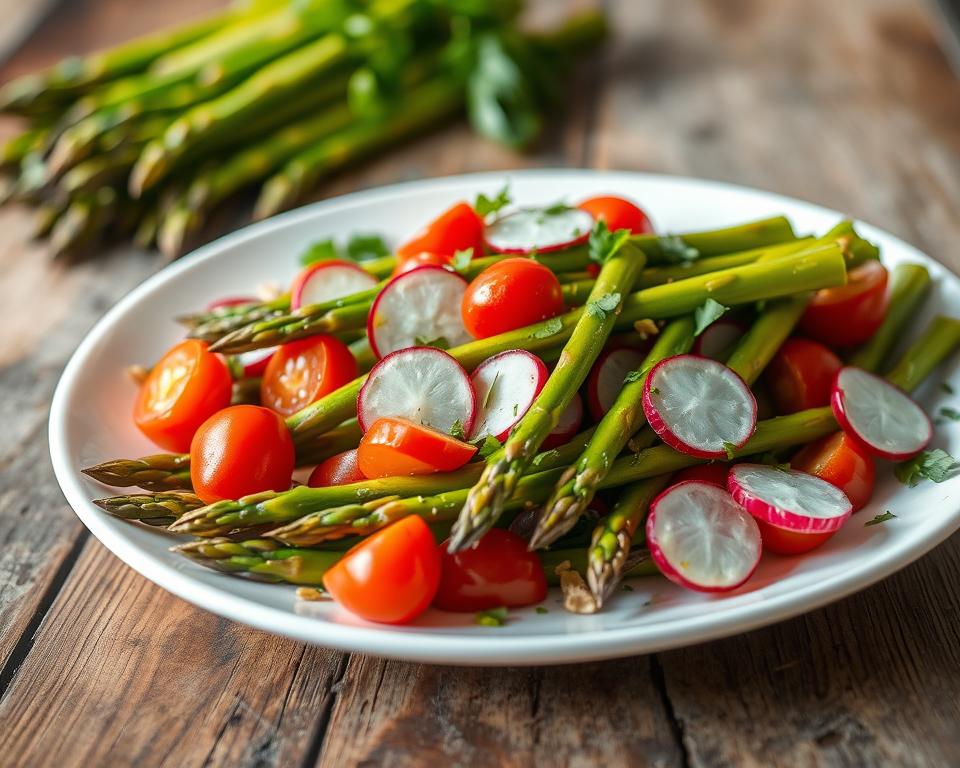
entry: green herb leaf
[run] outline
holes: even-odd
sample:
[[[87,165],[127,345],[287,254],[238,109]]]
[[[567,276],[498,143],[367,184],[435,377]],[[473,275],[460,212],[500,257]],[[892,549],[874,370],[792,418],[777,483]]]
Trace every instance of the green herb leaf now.
[[[595,300],[588,302],[585,309],[592,316],[601,321],[605,320],[608,312],[616,310],[620,303],[621,298],[621,294],[619,292],[606,294]]]
[[[512,199],[509,193],[509,184],[505,184],[503,188],[491,199],[482,193],[478,194],[474,203],[474,210],[481,218],[485,218],[490,215],[498,212],[503,208],[511,204]]]
[[[622,229],[611,232],[604,220],[598,220],[591,231],[588,243],[588,253],[591,260],[600,264],[606,263],[622,246],[631,237],[628,229]]]
[[[547,216],[554,216],[562,214],[573,209],[574,208],[565,202],[561,201],[541,209],[541,212]]]
[[[464,427],[461,421],[458,419],[452,424],[450,431],[450,435],[455,438],[459,440],[465,440],[465,434]]]
[[[894,473],[898,480],[909,487],[915,487],[924,479],[928,479],[936,483],[942,482],[948,478],[951,472],[959,466],[952,456],[941,449],[934,449],[930,451],[925,451],[908,461],[897,465],[894,469]]]
[[[694,311],[695,325],[695,336],[699,336],[707,328],[727,312],[729,309],[712,298],[707,298],[705,302]]]
[[[481,441],[474,442],[474,445],[478,447],[477,457],[481,459],[485,459],[497,451],[501,448],[501,444],[495,436],[488,435]]]
[[[560,318],[552,318],[541,325],[543,326],[532,334],[531,333],[531,338],[542,339],[555,335],[561,332],[563,328],[563,324]]]
[[[876,515],[874,518],[864,523],[864,527],[866,527],[881,524],[897,517],[896,515],[889,511],[885,511],[884,513]]]
[[[737,450],[737,446],[730,442],[724,440],[723,447],[725,452],[727,456],[728,460],[733,460],[736,456]]]
[[[538,606],[534,609],[536,613],[541,615],[549,613],[548,609],[542,606]]]
[[[656,387],[652,386],[648,388],[651,395],[658,395],[660,394],[660,390]]]
[[[475,616],[474,622],[479,625],[496,627],[503,626],[506,622],[508,614],[508,609],[504,606],[479,612]]]
[[[945,381],[940,383],[940,388],[945,392],[952,395],[956,393],[955,388],[948,382]]]
[[[939,411],[940,417],[954,421],[960,421],[960,411],[954,408],[950,407],[942,407]]]
[[[454,254],[451,260],[451,264],[458,273],[464,273],[469,267],[473,257],[473,247],[463,250],[457,250]]]
[[[306,251],[301,255],[300,260],[302,265],[307,266],[322,261],[336,259],[340,258],[340,253],[333,239],[327,239],[325,240],[317,241],[310,245]]]
[[[514,403],[513,408],[513,416],[517,417],[519,405],[518,403]]]
[[[538,466],[548,459],[552,459],[559,455],[559,452],[555,449],[548,451],[536,455],[531,462],[534,467]]]
[[[443,350],[446,350],[450,348],[449,341],[443,336],[432,339],[416,336],[415,339],[415,345],[423,347],[431,347]]]
[[[346,254],[349,258],[355,261],[363,261],[390,256],[391,252],[382,236],[375,234],[355,234],[347,241]]]
[[[633,383],[640,381],[643,377],[644,373],[639,370],[635,370],[627,373],[623,381],[624,384]]]
[[[697,260],[700,256],[700,252],[695,248],[686,244],[684,240],[679,236],[675,235],[669,235],[665,236],[661,236],[658,241],[663,259],[668,263],[680,264],[681,263],[688,263]]]
[[[495,375],[494,379],[490,386],[487,390],[484,396],[481,406],[482,409],[486,409],[488,405],[491,396],[498,382],[500,375],[500,371],[498,370]]]

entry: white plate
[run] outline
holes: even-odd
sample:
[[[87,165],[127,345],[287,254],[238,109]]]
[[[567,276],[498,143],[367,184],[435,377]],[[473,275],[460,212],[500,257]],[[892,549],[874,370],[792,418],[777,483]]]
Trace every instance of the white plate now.
[[[82,522],[118,557],[163,588],[207,610],[262,629],[325,646],[421,662],[495,665],[575,662],[650,652],[742,632],[808,611],[870,585],[916,559],[960,526],[960,476],[938,485],[926,482],[914,489],[903,488],[883,466],[873,504],[853,518],[827,545],[802,558],[767,556],[747,586],[728,596],[707,596],[684,590],[658,577],[631,582],[635,591],[619,593],[601,614],[575,617],[562,611],[557,593],[550,594],[547,614],[516,610],[507,626],[493,628],[474,625],[471,616],[430,611],[414,625],[399,628],[367,625],[329,603],[297,603],[292,587],[254,583],[207,570],[167,551],[172,539],[162,533],[113,519],[89,502],[109,493],[79,473],[78,468],[111,458],[157,452],[132,426],[130,415],[134,393],[124,366],[153,361],[182,334],[172,318],[224,295],[243,294],[264,281],[286,282],[295,272],[302,249],[316,239],[379,230],[398,241],[457,199],[471,200],[480,191],[491,195],[508,179],[515,199],[525,204],[550,203],[608,191],[637,199],[651,214],[660,232],[704,229],[782,213],[790,216],[799,232],[827,230],[841,214],[777,195],[713,182],[629,173],[558,170],[469,175],[409,183],[349,195],[294,211],[222,238],[153,276],[117,304],[88,335],[66,367],[53,400],[50,422],[51,455],[59,483]],[[936,286],[914,326],[914,334],[935,312],[960,312],[960,280],[909,245],[873,227],[859,225],[866,236],[880,243],[887,266],[911,260],[928,265]],[[929,411],[947,403],[959,405],[936,385],[949,377],[960,387],[955,360],[919,393]],[[935,445],[960,454],[960,427],[952,422],[937,429]],[[882,525],[864,527],[863,522],[888,509],[899,517]]]

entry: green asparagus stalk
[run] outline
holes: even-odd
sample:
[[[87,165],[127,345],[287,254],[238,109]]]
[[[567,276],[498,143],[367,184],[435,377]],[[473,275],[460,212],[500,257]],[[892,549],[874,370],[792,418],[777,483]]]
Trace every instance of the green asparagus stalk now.
[[[530,541],[530,549],[544,549],[569,531],[591,503],[600,483],[612,464],[635,432],[646,422],[641,402],[642,391],[649,371],[661,360],[689,351],[694,341],[694,324],[692,318],[684,317],[673,321],[665,327],[639,369],[627,377],[614,404],[598,425],[593,437],[576,464],[564,473],[538,518],[536,527]]]
[[[50,236],[50,250],[54,257],[77,254],[91,247],[107,225],[112,214],[117,210],[118,202],[116,193],[111,187],[101,187],[91,194],[80,197],[73,201],[55,223]]]
[[[796,236],[788,219],[781,216],[703,233],[692,233],[665,236],[652,234],[638,236],[634,241],[643,250],[651,264],[681,263],[694,260],[700,257],[727,254],[795,240]]]
[[[746,265],[637,291],[626,299],[615,324],[621,328],[630,328],[635,322],[646,319],[664,319],[691,313],[709,297],[728,306],[764,300],[841,284],[847,279],[841,247],[834,245],[824,245],[780,259]],[[469,370],[490,356],[509,349],[524,348],[536,354],[565,344],[584,309],[576,309],[554,319],[453,348],[448,352]],[[364,377],[360,377],[288,418],[287,423],[297,443],[313,438],[352,416]]]
[[[0,167],[7,169],[17,167],[29,153],[42,151],[50,134],[50,129],[44,126],[39,126],[28,129],[7,141],[0,148]]]
[[[91,193],[105,185],[114,185],[125,178],[139,154],[139,147],[129,146],[118,150],[110,154],[96,156],[75,166],[60,179],[58,186],[63,193],[72,196]]]
[[[192,490],[189,467],[189,454],[158,454],[135,459],[119,459],[109,461],[81,470],[85,474],[103,484],[115,487],[137,487],[156,492]]]
[[[750,385],[754,384],[798,323],[809,301],[809,294],[802,294],[769,302],[735,347],[726,364]]]
[[[621,311],[625,296],[635,283],[645,263],[643,252],[626,242],[607,258],[589,296],[586,306],[572,331],[560,358],[543,389],[502,447],[488,458],[483,474],[474,486],[454,527],[448,549],[454,553],[478,541],[500,516],[506,502],[512,496],[520,478],[528,469],[535,453],[551,431],[585,379],[614,326],[616,316]]]
[[[32,237],[36,239],[41,239],[49,235],[58,220],[66,210],[70,202],[65,198],[60,198],[45,202],[38,206],[34,213],[34,221],[32,233]]]
[[[127,520],[135,520],[153,526],[166,527],[188,512],[203,506],[204,502],[193,493],[180,492],[160,492],[145,494],[126,495],[94,500],[94,504],[115,517]]]
[[[960,345],[960,320],[951,317],[937,316],[930,323],[921,335],[904,353],[893,369],[887,373],[886,378],[895,385],[908,392],[916,389],[927,376]]]
[[[880,369],[902,332],[903,327],[914,317],[929,289],[930,279],[928,270],[920,264],[900,264],[895,267],[892,274],[888,309],[883,322],[872,338],[848,359],[849,364],[873,371]]]

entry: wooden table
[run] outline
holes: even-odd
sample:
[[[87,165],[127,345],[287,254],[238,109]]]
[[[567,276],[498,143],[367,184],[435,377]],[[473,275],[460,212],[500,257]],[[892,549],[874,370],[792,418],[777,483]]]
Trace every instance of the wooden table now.
[[[68,269],[48,263],[41,245],[28,242],[29,217],[23,210],[0,211],[0,290],[6,331],[0,344],[0,543],[0,764],[5,765],[458,765],[959,765],[960,757],[960,540],[955,537],[906,570],[857,596],[812,614],[746,635],[678,651],[598,664],[540,669],[477,670],[413,665],[324,650],[255,631],[195,609],[139,577],[92,539],[62,500],[47,459],[46,410],[61,367],[85,332],[117,298],[161,265],[157,255],[118,250],[99,262]],[[327,195],[407,178],[528,165],[639,169],[729,180],[807,198],[877,223],[958,269],[960,261],[960,87],[934,37],[935,20],[921,0],[608,0],[617,37],[602,57],[582,70],[570,86],[571,114],[554,122],[539,151],[523,158],[473,138],[458,125],[328,184]],[[121,0],[71,0],[59,9],[0,72],[3,79],[75,51],[87,50],[204,10],[216,0],[131,3]],[[543,0],[546,13],[578,3]]]

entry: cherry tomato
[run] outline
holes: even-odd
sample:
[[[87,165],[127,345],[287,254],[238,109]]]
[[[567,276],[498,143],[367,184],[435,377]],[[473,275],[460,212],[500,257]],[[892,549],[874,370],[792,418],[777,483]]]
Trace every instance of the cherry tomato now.
[[[446,267],[451,264],[451,257],[444,255],[425,251],[402,258],[398,257],[396,266],[391,275],[394,277],[425,265]]]
[[[421,614],[431,604],[439,585],[441,569],[440,557],[433,534],[421,517],[410,516],[380,530],[352,548],[323,577],[324,587],[340,605],[363,619],[382,623],[399,624],[409,622]]]
[[[321,335],[281,345],[271,358],[263,375],[261,386],[261,403],[286,416],[296,412],[353,380],[357,375],[357,363],[350,350],[345,344],[333,336]]]
[[[846,347],[864,342],[874,334],[884,319],[888,303],[887,288],[887,270],[877,261],[868,261],[848,273],[847,285],[817,291],[799,322],[804,333],[817,340],[832,347]]]
[[[626,199],[614,196],[600,196],[587,199],[578,204],[578,208],[587,212],[596,220],[604,220],[610,230],[628,229],[633,234],[640,234],[653,233],[654,229],[646,213],[630,201]]]
[[[800,338],[786,340],[765,371],[765,379],[779,414],[788,414],[829,404],[834,379],[843,362],[828,348],[817,342]]]
[[[163,449],[180,453],[188,451],[195,432],[206,419],[231,403],[232,381],[230,372],[222,357],[209,351],[205,343],[195,340],[186,340],[171,348],[152,369],[141,386],[134,407],[134,421],[142,433]]]
[[[474,612],[500,607],[521,607],[543,602],[547,593],[547,583],[539,558],[528,550],[527,542],[519,536],[507,530],[494,528],[482,537],[476,546],[453,554],[447,552],[445,541],[439,548],[441,574],[439,586],[434,601],[435,606],[444,610],[460,612]]]
[[[793,555],[805,553],[821,545],[833,536],[837,531],[818,533],[803,533],[773,525],[765,521],[755,518],[760,530],[764,552],[768,551],[781,555]]]
[[[289,489],[295,464],[294,442],[281,416],[266,408],[253,405],[236,405],[222,410],[207,419],[194,435],[190,448],[190,472],[194,492],[207,504],[224,499],[234,499],[264,491],[284,491]]]
[[[309,477],[307,485],[311,487],[325,487],[349,484],[360,482],[368,478],[359,470],[357,449],[351,449],[328,458],[316,467]]]
[[[469,461],[477,451],[476,447],[433,429],[417,424],[405,419],[384,417],[377,420],[366,431],[359,443],[357,461],[361,472],[368,478],[376,478],[407,475],[421,475],[458,469]]]
[[[484,240],[483,236],[484,222],[468,203],[461,202],[453,206],[434,220],[425,228],[410,240],[399,247],[396,254],[399,260],[425,252],[451,257],[458,251],[472,249],[475,256],[482,255],[484,248]]]
[[[687,481],[695,481],[713,484],[726,489],[730,465],[722,462],[713,462],[697,465],[681,470],[674,475],[671,481],[671,485]]]
[[[529,258],[519,257],[506,259],[483,270],[468,286],[462,301],[462,316],[466,330],[476,338],[486,338],[550,318],[562,313],[565,309],[560,282],[551,270]]]
[[[817,476],[836,486],[846,494],[855,512],[864,507],[871,499],[875,482],[875,465],[873,460],[855,441],[843,432],[838,432],[822,438],[801,450],[791,461],[791,467]]]

